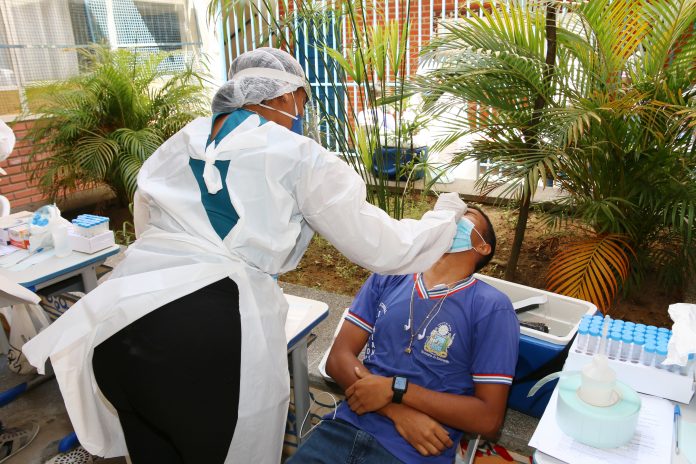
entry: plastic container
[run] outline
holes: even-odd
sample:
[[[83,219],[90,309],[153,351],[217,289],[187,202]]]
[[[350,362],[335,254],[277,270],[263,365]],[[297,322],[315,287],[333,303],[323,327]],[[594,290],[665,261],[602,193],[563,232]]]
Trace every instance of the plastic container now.
[[[548,326],[550,332],[546,333],[526,327],[521,327],[518,361],[515,374],[515,383],[510,390],[508,406],[523,413],[540,418],[558,381],[547,382],[532,398],[527,396],[530,389],[538,380],[549,373],[562,370],[570,344],[576,335],[578,327],[583,316],[594,315],[597,311],[596,307],[588,302],[483,275],[476,274],[476,278],[496,288],[506,294],[513,303],[532,297],[545,296],[548,300],[537,308],[517,315],[521,321],[543,323]]]
[[[55,255],[56,257],[61,258],[65,257],[71,254],[72,250],[69,238],[67,225],[61,225],[56,228],[52,233],[52,237],[54,245]]]

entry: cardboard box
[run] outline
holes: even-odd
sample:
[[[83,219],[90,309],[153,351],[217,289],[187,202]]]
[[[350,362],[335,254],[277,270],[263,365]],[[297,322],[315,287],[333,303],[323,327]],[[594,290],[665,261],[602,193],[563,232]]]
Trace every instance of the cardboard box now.
[[[28,224],[31,220],[33,213],[24,211],[22,212],[15,213],[5,217],[0,218],[0,245],[6,245],[10,243],[9,229],[16,226],[24,224]]]
[[[88,238],[78,234],[71,230],[69,233],[69,239],[72,250],[84,253],[91,254],[109,247],[115,244],[114,232],[110,230],[98,235]]]
[[[9,236],[9,240],[10,244],[14,246],[19,248],[28,249],[30,244],[29,240],[30,234],[29,224],[21,224],[16,226],[15,226],[8,229]]]

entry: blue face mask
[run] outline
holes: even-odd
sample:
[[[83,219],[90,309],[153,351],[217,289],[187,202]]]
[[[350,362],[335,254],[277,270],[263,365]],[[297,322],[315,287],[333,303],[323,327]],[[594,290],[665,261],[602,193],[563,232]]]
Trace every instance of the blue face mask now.
[[[303,128],[303,120],[302,118],[298,113],[293,121],[292,126],[290,130],[300,135],[304,135]]]
[[[451,247],[448,253],[453,253],[471,250],[474,249],[471,237],[473,231],[480,237],[484,244],[487,243],[476,229],[473,222],[467,218],[461,218],[457,224],[457,230]]]
[[[295,98],[294,93],[291,93],[294,102],[295,114],[294,116],[291,114],[264,104],[260,103],[259,102],[259,106],[275,111],[284,115],[288,117],[293,120],[290,130],[300,135],[304,135],[303,128],[303,122],[302,117],[299,112],[297,106]]]

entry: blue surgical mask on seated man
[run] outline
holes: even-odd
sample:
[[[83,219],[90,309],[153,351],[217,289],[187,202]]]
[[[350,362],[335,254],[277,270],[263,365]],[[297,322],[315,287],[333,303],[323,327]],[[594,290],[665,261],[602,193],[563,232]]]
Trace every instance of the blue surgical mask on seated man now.
[[[461,218],[457,224],[457,230],[451,247],[448,253],[453,253],[471,250],[474,249],[471,237],[473,231],[479,236],[484,243],[486,243],[480,233],[476,230],[473,222],[467,218]]]

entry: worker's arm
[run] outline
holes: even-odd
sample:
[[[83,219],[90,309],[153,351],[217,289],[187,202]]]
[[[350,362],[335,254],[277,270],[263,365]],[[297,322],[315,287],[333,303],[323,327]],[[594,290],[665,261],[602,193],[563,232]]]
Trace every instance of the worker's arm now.
[[[490,383],[476,383],[474,396],[438,392],[422,387],[411,382],[402,398],[402,403],[423,413],[441,423],[457,429],[489,436],[495,436],[502,425],[506,408],[509,386]],[[346,394],[350,408],[358,414],[379,410],[390,404],[393,396],[392,386],[392,378],[371,374],[366,369],[357,367],[354,373],[361,379],[346,389]]]
[[[466,207],[460,200],[461,209],[457,212],[444,209],[426,212],[420,220],[404,219],[398,221],[366,200],[366,186],[353,167],[323,149],[311,140],[299,146],[302,174],[296,187],[295,194],[301,213],[313,230],[324,237],[351,261],[374,272],[393,275],[424,271],[433,265],[450,247],[456,231],[456,222]]]
[[[390,403],[375,411],[389,418],[401,436],[424,456],[437,455],[453,445],[447,431],[438,422],[422,412],[405,405]],[[363,372],[369,372],[357,358],[369,338],[369,333],[350,322],[346,321],[342,326],[329,354],[326,366],[327,373],[345,390],[360,379],[356,374],[356,368]]]

